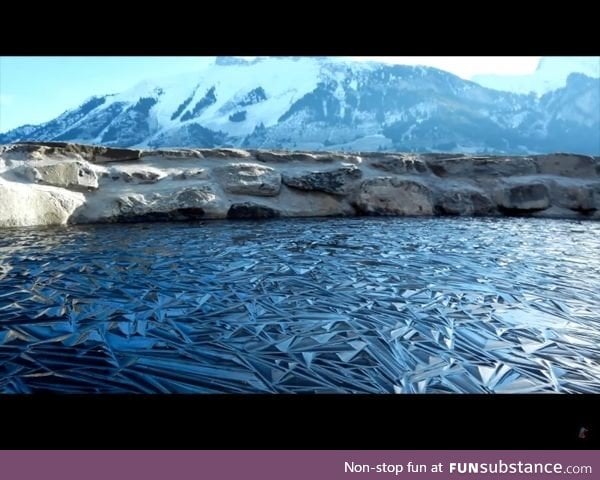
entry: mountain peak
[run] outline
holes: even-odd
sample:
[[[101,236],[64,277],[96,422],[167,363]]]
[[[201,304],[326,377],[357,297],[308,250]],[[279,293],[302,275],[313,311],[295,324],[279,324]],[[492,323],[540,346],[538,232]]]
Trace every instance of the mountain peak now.
[[[256,59],[250,60],[242,57],[228,56],[217,56],[215,60],[215,65],[223,66],[240,65],[250,65],[256,61],[259,57],[254,58]]]
[[[364,151],[391,150],[401,151],[516,154],[558,151],[598,154],[599,96],[598,80],[564,83],[555,89],[551,99],[492,90],[438,69],[366,62],[354,62],[346,57],[281,57],[217,57],[194,72],[160,79],[147,80],[116,95],[99,95],[45,124],[18,128],[0,136],[0,143],[29,140],[48,141],[67,141],[125,147],[230,147]],[[541,65],[542,74],[550,68],[546,63]]]

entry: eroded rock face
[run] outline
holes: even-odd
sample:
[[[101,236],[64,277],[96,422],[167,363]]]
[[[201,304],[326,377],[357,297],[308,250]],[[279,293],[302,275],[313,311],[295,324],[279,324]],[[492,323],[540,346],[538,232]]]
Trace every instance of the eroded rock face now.
[[[420,174],[428,171],[428,167],[424,161],[414,156],[387,155],[380,159],[376,159],[371,163],[371,167],[387,172],[395,174]]]
[[[207,186],[199,188],[188,188],[175,192],[175,198],[178,203],[178,206],[182,208],[189,207],[205,207],[216,199],[216,196],[212,188]]]
[[[201,156],[207,158],[229,159],[240,158],[247,158],[251,156],[251,155],[248,151],[239,149],[230,149],[222,148],[220,149],[197,149],[196,152]]]
[[[424,155],[427,166],[431,169],[433,173],[441,177],[463,177],[472,178],[485,176],[498,177],[504,177],[520,175],[532,175],[537,173],[537,165],[533,158],[525,157],[471,157],[461,156],[448,158],[428,154]]]
[[[142,151],[137,149],[119,148],[113,148],[91,145],[84,145],[61,142],[22,142],[24,143],[6,145],[0,153],[4,158],[20,160],[24,158],[43,160],[47,159],[61,161],[72,161],[76,160],[85,161],[98,164],[103,164],[113,162],[126,162],[139,161],[141,157]]]
[[[166,177],[165,173],[155,169],[145,168],[147,169],[126,170],[113,168],[108,174],[113,181],[121,180],[127,183],[142,184],[154,184]]]
[[[489,215],[494,213],[495,209],[494,203],[488,195],[481,191],[465,189],[465,190],[444,191],[435,202],[435,212],[441,215],[459,215],[463,216],[478,215]]]
[[[316,161],[317,157],[315,154],[299,152],[288,152],[266,151],[255,151],[254,154],[255,158],[259,161],[267,163],[287,163],[291,161],[302,162],[312,162]]]
[[[538,173],[548,175],[554,175],[568,177],[592,178],[598,176],[597,167],[593,157],[583,155],[561,154],[544,155],[536,156],[535,159],[538,169]]]
[[[353,167],[344,167],[339,169],[328,171],[316,171],[303,173],[295,175],[283,175],[283,183],[290,187],[307,191],[316,191],[339,195],[346,195],[351,189],[354,182],[362,177],[362,172],[359,168]]]
[[[204,158],[204,156],[199,150],[191,149],[157,149],[155,150],[141,151],[141,158],[154,157],[169,159],[191,159]]]
[[[20,173],[31,182],[60,187],[72,190],[85,190],[98,188],[98,176],[88,163],[76,161],[78,162],[59,163],[51,165],[39,166],[24,166]]]
[[[204,169],[185,169],[178,173],[173,175],[173,179],[178,180],[204,180],[208,178],[208,172]]]
[[[134,149],[108,148],[106,147],[94,147],[93,154],[92,162],[101,164],[115,162],[124,162],[139,161],[141,158],[142,151]]]
[[[380,177],[363,181],[353,203],[358,212],[369,215],[433,215],[433,204],[431,192],[424,184],[411,180],[405,180],[394,177]]]
[[[251,154],[259,161],[266,163],[273,163],[277,164],[293,162],[312,164],[326,164],[339,162],[356,165],[360,163],[361,159],[356,155],[340,153],[307,152],[285,151],[276,151],[250,150]]]
[[[600,210],[600,185],[597,185],[591,188],[592,192],[593,204],[596,210]]]
[[[554,218],[600,219],[600,158],[560,154],[529,157],[497,157],[448,154],[414,154],[367,152],[351,155],[343,153],[266,151],[229,149],[201,149],[137,150],[57,143],[0,145],[0,227],[73,223],[158,221],[236,218],[255,218],[374,215],[521,215]]]
[[[510,185],[498,193],[498,205],[508,213],[528,212],[546,209],[550,206],[550,201],[548,188],[545,184],[538,182],[533,183],[527,183]]]
[[[258,164],[246,163],[234,163],[224,166],[215,168],[214,171],[217,177],[219,177],[226,192],[235,194],[265,196],[275,196],[279,193],[281,186],[281,174],[272,168]]]

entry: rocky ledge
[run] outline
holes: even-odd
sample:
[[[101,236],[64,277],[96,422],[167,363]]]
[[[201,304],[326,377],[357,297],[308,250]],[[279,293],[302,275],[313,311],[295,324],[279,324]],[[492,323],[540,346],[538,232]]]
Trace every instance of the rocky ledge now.
[[[600,219],[600,158],[564,153],[516,157],[443,154],[361,153],[354,154],[212,149],[134,150],[60,143],[21,143],[0,146],[0,223],[1,227],[109,222],[169,221],[202,219],[377,215],[523,215],[536,217]]]

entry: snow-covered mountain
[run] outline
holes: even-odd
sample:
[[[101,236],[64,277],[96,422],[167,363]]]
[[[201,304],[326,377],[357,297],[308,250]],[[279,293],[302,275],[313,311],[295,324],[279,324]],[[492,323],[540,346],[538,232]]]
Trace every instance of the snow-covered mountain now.
[[[524,75],[477,75],[472,78],[473,81],[485,87],[503,91],[528,94],[533,92],[539,96],[565,86],[568,78],[573,73],[581,73],[589,77],[600,78],[600,57],[596,56],[580,57],[574,56],[572,57],[542,57],[537,68],[532,74]]]
[[[434,68],[345,61],[322,57],[260,57],[250,61],[232,58],[217,58],[214,64],[195,73],[147,81],[119,94],[97,96],[51,121],[37,126],[26,125],[0,135],[0,143],[29,140],[66,141],[117,146],[162,147],[218,146],[315,150],[376,150],[517,153],[567,151],[600,155],[600,80],[583,74],[571,74],[563,86],[540,97],[493,90]]]

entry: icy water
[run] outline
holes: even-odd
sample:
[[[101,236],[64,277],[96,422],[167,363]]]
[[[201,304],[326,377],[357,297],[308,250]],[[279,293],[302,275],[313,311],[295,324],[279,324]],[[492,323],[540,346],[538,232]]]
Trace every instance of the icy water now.
[[[600,223],[533,219],[360,219],[281,220],[262,222],[207,222],[192,224],[138,224],[39,229],[0,230],[0,392],[389,392],[408,393],[471,392],[600,392]]]

